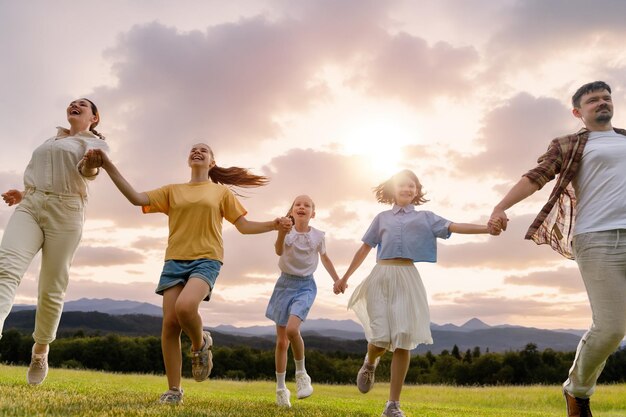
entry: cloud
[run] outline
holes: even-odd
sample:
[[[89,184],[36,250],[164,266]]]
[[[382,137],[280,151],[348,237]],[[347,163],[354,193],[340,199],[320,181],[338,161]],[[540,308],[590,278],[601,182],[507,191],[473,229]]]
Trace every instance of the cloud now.
[[[510,7],[501,8],[499,28],[494,34],[488,46],[488,51],[494,53],[493,59],[501,59],[507,57],[506,66],[514,66],[522,63],[535,62],[540,63],[542,58],[553,58],[556,51],[579,50],[587,50],[615,44],[625,30],[620,19],[626,14],[626,4],[618,0],[609,0],[593,3],[582,0],[560,0],[547,2],[539,0],[531,0],[522,2],[513,2]]]
[[[485,242],[473,242],[457,244],[439,244],[438,264],[444,267],[480,267],[506,270],[511,269],[526,269],[531,265],[537,267],[553,265],[565,259],[552,250],[548,245],[537,245],[532,241],[525,240],[524,237],[527,229],[534,219],[535,214],[511,217],[506,231],[499,236],[487,238]],[[452,239],[460,239],[453,234]]]
[[[431,98],[445,95],[454,96],[463,96],[472,88],[472,73],[479,62],[478,52],[472,47],[457,47],[445,42],[439,42],[431,46],[424,39],[402,32],[388,39],[365,69],[371,92],[388,97],[398,97],[419,108],[427,107],[431,103]]]
[[[370,195],[373,186],[372,179],[363,173],[364,160],[357,156],[345,156],[334,153],[309,149],[291,149],[287,153],[275,157],[262,169],[264,174],[271,178],[271,184],[267,187],[269,198],[274,197],[274,201],[284,200],[285,213],[288,209],[294,197],[305,192],[312,197],[318,210],[331,208],[338,202],[348,201]]]
[[[510,275],[505,277],[503,281],[506,284],[549,288],[553,288],[557,290],[561,293],[570,294],[585,293],[585,288],[579,270],[575,267],[562,267],[552,271],[542,271],[534,272],[524,275]]]
[[[452,155],[459,172],[472,175],[488,175],[496,173],[500,176],[516,181],[528,170],[535,167],[537,158],[546,151],[551,140],[556,137],[576,132],[564,130],[573,124],[574,119],[569,110],[555,98],[534,97],[526,93],[520,93],[488,112],[482,121],[482,126],[476,143],[485,150],[472,156],[464,156],[457,153]]]
[[[141,251],[145,251],[152,250],[156,251],[165,252],[167,245],[167,241],[166,237],[139,236],[131,243],[131,247],[132,247]]]
[[[108,266],[130,264],[138,264],[144,262],[146,258],[142,253],[135,251],[114,247],[107,246],[103,247],[96,247],[83,245],[78,248],[72,264],[79,267],[90,266]]]

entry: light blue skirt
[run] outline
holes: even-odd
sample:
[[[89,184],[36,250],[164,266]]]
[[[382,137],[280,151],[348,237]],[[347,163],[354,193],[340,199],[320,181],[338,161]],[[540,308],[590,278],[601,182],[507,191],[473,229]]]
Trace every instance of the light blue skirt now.
[[[290,315],[294,315],[305,321],[309,311],[316,297],[317,289],[313,274],[305,277],[288,274],[283,272],[277,281],[266,310],[266,317],[273,321],[279,326],[286,326]]]

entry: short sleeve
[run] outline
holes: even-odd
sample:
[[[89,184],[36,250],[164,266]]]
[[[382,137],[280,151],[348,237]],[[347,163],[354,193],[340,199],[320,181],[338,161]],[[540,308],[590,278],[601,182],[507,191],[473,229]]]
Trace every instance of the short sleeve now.
[[[326,252],[325,237],[325,233],[320,231],[320,241],[318,247],[318,252],[320,255],[324,255]]]
[[[449,230],[450,221],[440,216],[439,216],[432,212],[428,212],[428,221],[434,236],[438,238],[446,239],[450,237],[451,233]]]
[[[142,206],[142,213],[163,213],[168,214],[169,212],[170,204],[169,206],[171,186],[167,185],[157,189],[145,192],[149,198],[150,204],[146,206]]]
[[[377,245],[381,243],[380,224],[380,212],[374,219],[363,237],[362,242],[372,247],[376,247]]]
[[[98,149],[108,154],[110,151],[110,149],[106,141],[102,139],[92,138],[88,138],[90,139],[86,139],[86,144],[85,142],[86,150],[94,149]]]
[[[228,221],[233,224],[242,216],[247,214],[247,212],[243,206],[229,188],[225,188],[225,192],[220,204],[220,209],[223,217]]]

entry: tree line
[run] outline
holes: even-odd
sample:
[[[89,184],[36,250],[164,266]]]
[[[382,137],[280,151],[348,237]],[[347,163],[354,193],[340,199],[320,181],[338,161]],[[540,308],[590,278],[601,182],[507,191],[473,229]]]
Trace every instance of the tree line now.
[[[412,357],[406,381],[415,384],[487,385],[558,384],[565,379],[574,357],[575,352],[558,352],[551,349],[539,351],[535,344],[529,343],[523,350],[500,353],[481,352],[479,347],[463,352],[456,346],[437,355],[430,352]],[[112,334],[101,336],[87,336],[80,331],[70,337],[58,339],[50,351],[49,364],[54,367],[100,370],[111,372],[164,374],[164,369],[159,338],[154,336],[131,337]],[[212,349],[214,366],[211,377],[241,380],[271,380],[275,378],[274,351],[257,349],[246,346],[224,347],[217,346]],[[363,354],[340,352],[323,352],[313,349],[307,349],[307,370],[317,383],[352,384],[363,360]],[[15,330],[7,330],[0,341],[0,362],[8,364],[29,365],[32,338]],[[607,383],[626,383],[626,348],[622,348],[610,356],[599,382]],[[376,381],[389,381],[391,354],[383,355],[376,373]],[[190,378],[189,340],[183,337],[183,374]],[[288,376],[294,373],[293,362],[290,358],[288,362]]]

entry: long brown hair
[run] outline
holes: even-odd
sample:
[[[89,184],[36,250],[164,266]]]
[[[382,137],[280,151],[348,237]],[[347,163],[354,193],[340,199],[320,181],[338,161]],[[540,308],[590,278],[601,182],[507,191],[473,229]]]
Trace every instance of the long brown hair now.
[[[269,181],[268,177],[253,174],[247,169],[239,167],[230,167],[226,168],[215,165],[209,170],[208,174],[209,178],[215,183],[240,187],[245,188],[252,188],[267,185]],[[215,161],[214,154],[211,148],[208,147],[212,160]]]
[[[95,103],[90,100],[86,98],[82,98],[85,100],[90,103],[90,105],[92,112],[96,117],[97,115],[97,121],[92,124],[89,129],[92,133],[100,138],[100,139],[105,140],[105,137],[100,133],[95,130],[95,128],[99,123],[100,119],[100,115],[96,105],[95,104]]]
[[[399,178],[404,177],[408,178],[416,184],[416,189],[417,193],[415,198],[410,202],[415,205],[421,205],[428,201],[428,200],[424,198],[425,193],[422,190],[422,186],[417,177],[411,170],[406,169],[397,173],[373,189],[378,202],[386,204],[394,204],[395,200],[394,196],[395,192],[394,184]]]

